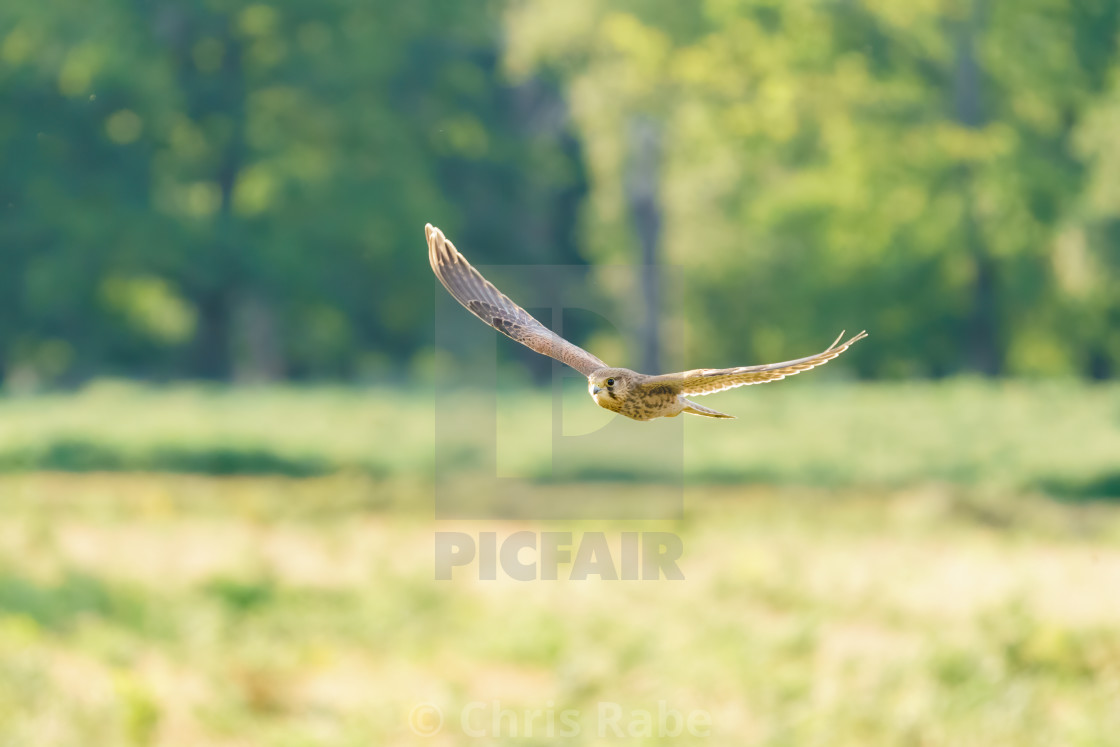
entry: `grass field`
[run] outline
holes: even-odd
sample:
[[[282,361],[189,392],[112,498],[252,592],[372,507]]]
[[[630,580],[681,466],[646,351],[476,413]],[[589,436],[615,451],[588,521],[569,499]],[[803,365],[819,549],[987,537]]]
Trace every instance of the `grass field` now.
[[[1070,496],[1120,498],[1120,386],[953,381],[942,383],[808,386],[795,379],[770,388],[747,387],[704,400],[737,416],[737,421],[684,420],[684,475],[689,484],[796,484],[823,487],[898,487],[932,481]],[[198,386],[154,388],[103,382],[72,394],[0,400],[0,471],[134,471],[311,476],[347,471],[386,479],[431,480],[435,422],[430,389],[267,388],[238,390]],[[552,401],[538,391],[512,390],[499,400],[495,435],[467,433],[476,442],[496,441],[500,467],[516,475],[548,477]],[[613,415],[592,405],[582,384],[564,392],[564,434],[582,434],[603,426]],[[457,397],[466,416],[486,410],[487,402],[468,393]],[[648,431],[677,427],[678,421],[662,420],[643,425]],[[647,463],[629,475],[638,481],[655,470]]]
[[[685,517],[673,522],[433,522],[431,394],[403,391],[146,389],[102,385],[75,395],[0,401],[0,733],[0,745],[408,745],[413,744],[1112,745],[1120,732],[1120,507],[1110,501],[1120,464],[1120,388],[958,382],[944,385],[781,387],[720,400],[739,421],[686,423]],[[677,533],[683,544],[683,581],[478,581],[463,573],[450,582],[433,581],[433,531],[533,531],[617,532],[637,528]],[[710,736],[656,737],[658,707],[710,717]],[[641,713],[655,718],[652,738],[599,736],[597,714],[616,703],[623,728],[642,734]],[[409,720],[420,704],[435,704],[445,717],[439,734],[418,737]],[[577,714],[578,733],[564,739],[548,736],[548,715]],[[531,473],[540,447],[526,439],[507,459]],[[641,483],[611,482],[621,501],[642,493]],[[527,414],[549,409],[539,395],[518,404]]]

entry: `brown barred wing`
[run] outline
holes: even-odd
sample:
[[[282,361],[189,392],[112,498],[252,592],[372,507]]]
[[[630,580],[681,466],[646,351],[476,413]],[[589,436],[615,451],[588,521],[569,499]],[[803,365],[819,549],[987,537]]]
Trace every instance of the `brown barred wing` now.
[[[737,387],[776,381],[819,366],[835,358],[847,350],[851,345],[867,336],[865,331],[842,343],[843,332],[829,348],[818,354],[790,361],[755,366],[719,369],[700,369],[652,377],[648,383],[670,383],[677,387],[681,395],[706,395]]]
[[[437,227],[427,224],[425,228],[431,266],[436,276],[448,291],[465,307],[483,321],[505,335],[537,352],[561,361],[587,376],[599,369],[607,367],[605,363],[585,350],[554,333],[503,294],[471,265]]]

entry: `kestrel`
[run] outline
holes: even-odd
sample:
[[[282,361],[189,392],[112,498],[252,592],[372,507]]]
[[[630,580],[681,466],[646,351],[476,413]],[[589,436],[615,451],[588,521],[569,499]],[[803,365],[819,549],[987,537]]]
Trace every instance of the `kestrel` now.
[[[565,363],[587,377],[590,395],[599,406],[636,420],[645,421],[660,417],[675,417],[681,412],[714,418],[731,418],[735,417],[701,406],[686,397],[710,394],[737,387],[774,381],[811,369],[837,357],[867,333],[863,331],[841,344],[842,333],[830,347],[818,354],[781,363],[720,369],[700,369],[660,375],[647,375],[623,368],[611,367],[592,354],[554,333],[503,294],[474,268],[437,227],[427,224],[425,228],[431,266],[437,278],[458,301],[476,316],[500,332],[535,351]]]

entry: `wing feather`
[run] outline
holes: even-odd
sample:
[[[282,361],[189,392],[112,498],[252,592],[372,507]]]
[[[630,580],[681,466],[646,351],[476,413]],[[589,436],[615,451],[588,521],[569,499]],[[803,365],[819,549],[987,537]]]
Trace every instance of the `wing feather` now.
[[[851,345],[868,335],[863,331],[841,344],[842,333],[829,348],[819,354],[784,362],[754,366],[720,369],[699,369],[653,377],[648,384],[669,383],[679,389],[679,393],[685,395],[706,395],[737,387],[775,381],[819,366],[835,358],[847,350]]]
[[[438,228],[428,223],[425,228],[431,266],[436,276],[448,291],[466,308],[477,317],[503,334],[535,351],[565,363],[586,376],[608,365],[589,352],[557,335],[508,298],[482,276],[456,249]]]

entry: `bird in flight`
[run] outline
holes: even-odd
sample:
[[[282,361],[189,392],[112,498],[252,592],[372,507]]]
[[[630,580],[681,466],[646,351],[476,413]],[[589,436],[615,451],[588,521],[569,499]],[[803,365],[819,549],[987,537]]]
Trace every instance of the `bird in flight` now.
[[[425,228],[431,266],[436,276],[453,297],[477,317],[503,334],[537,352],[561,361],[587,377],[590,395],[600,407],[639,421],[645,421],[660,417],[674,417],[683,412],[713,418],[731,418],[735,417],[700,405],[687,397],[711,394],[736,387],[774,381],[811,369],[837,357],[867,334],[863,331],[842,343],[843,332],[829,348],[818,354],[785,362],[753,366],[718,369],[699,369],[659,375],[647,375],[623,368],[611,367],[592,354],[554,333],[503,294],[474,268],[437,227],[427,224]]]

